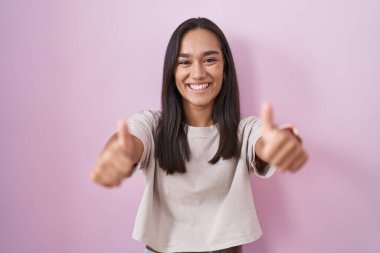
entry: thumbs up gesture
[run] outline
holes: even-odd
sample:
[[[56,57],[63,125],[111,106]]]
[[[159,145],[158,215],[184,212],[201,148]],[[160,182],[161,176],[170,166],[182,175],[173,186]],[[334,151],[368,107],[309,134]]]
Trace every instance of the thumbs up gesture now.
[[[273,110],[271,104],[268,103],[264,103],[261,108],[262,128],[261,130],[262,136],[258,141],[255,152],[261,160],[275,166],[279,169],[285,171],[292,171],[294,172],[298,170],[304,165],[308,158],[307,154],[298,138],[292,132],[280,128],[275,125],[273,119]]]
[[[138,138],[130,134],[128,127],[126,122],[120,121],[117,127],[117,133],[112,136],[102,151],[98,158],[95,166],[90,176],[92,180],[101,185],[107,187],[119,186],[124,178],[130,176],[136,163],[140,160],[143,150],[143,144]]]

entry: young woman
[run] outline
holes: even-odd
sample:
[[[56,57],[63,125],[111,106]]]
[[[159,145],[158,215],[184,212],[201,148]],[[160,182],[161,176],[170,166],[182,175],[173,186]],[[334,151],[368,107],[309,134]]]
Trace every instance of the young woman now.
[[[253,172],[260,177],[270,177],[276,168],[288,171],[298,171],[307,160],[307,155],[298,137],[287,129],[278,128],[273,122],[272,109],[270,104],[263,104],[261,120],[255,117],[241,118],[239,104],[239,94],[235,68],[229,45],[222,31],[210,20],[203,18],[193,18],[182,23],[174,32],[169,42],[165,56],[162,93],[162,112],[144,111],[133,116],[126,122],[119,122],[117,132],[110,139],[101,153],[92,174],[92,179],[101,185],[108,187],[117,186],[138,168],[142,169],[146,178],[145,188],[136,219],[133,238],[147,245],[145,252],[241,252],[241,245],[254,241],[262,234],[253,202],[249,175]]]

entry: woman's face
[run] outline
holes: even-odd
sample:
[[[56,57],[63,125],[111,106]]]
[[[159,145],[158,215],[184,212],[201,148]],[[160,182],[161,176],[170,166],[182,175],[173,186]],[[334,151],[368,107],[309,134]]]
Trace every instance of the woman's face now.
[[[223,68],[224,64],[223,60],[223,56],[218,38],[211,32],[207,30],[198,28],[186,32],[181,41],[179,54],[174,72],[176,84],[178,90],[182,96],[185,109],[208,109],[212,108],[215,98],[218,94],[222,86],[223,80]]]

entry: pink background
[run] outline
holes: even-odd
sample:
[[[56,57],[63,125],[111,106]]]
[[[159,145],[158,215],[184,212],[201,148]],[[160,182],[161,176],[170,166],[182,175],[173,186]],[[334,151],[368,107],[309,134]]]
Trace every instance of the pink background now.
[[[263,100],[270,100],[274,105],[276,123],[295,123],[302,133],[311,158],[304,170],[295,174],[277,174],[267,181],[253,177],[255,201],[264,233],[263,237],[256,242],[245,246],[245,252],[293,253],[298,252],[380,252],[379,153],[376,145],[379,140],[380,76],[380,0],[338,0],[200,1],[139,1],[97,0],[61,1],[37,0],[33,1],[1,0],[0,6],[0,252],[8,253],[21,252],[55,253],[80,252],[142,252],[143,245],[131,239],[133,223],[143,188],[143,175],[139,172],[119,188],[110,190],[102,188],[89,181],[89,173],[102,146],[115,129],[117,120],[144,109],[159,109],[163,56],[170,35],[179,23],[190,17],[204,16],[213,20],[222,28],[230,42],[237,66],[244,115],[257,115]]]

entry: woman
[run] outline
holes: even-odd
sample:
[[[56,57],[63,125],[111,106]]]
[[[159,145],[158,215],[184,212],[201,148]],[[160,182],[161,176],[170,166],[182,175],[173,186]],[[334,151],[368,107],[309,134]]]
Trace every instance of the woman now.
[[[182,23],[174,32],[169,42],[165,57],[162,93],[162,112],[145,111],[134,115],[127,122],[119,122],[117,133],[113,135],[100,155],[92,175],[94,181],[106,187],[118,186],[126,177],[131,176],[136,168],[141,168],[146,178],[145,189],[136,219],[133,238],[147,244],[145,252],[241,252],[241,245],[254,241],[262,234],[254,206],[251,190],[249,173],[253,172],[260,177],[270,177],[274,172],[274,166],[281,170],[296,171],[307,161],[307,155],[298,137],[290,131],[276,127],[273,122],[272,109],[268,103],[262,106],[262,120],[252,117],[242,119],[240,115],[238,86],[233,59],[228,43],[222,31],[210,20],[203,18],[193,18]]]

